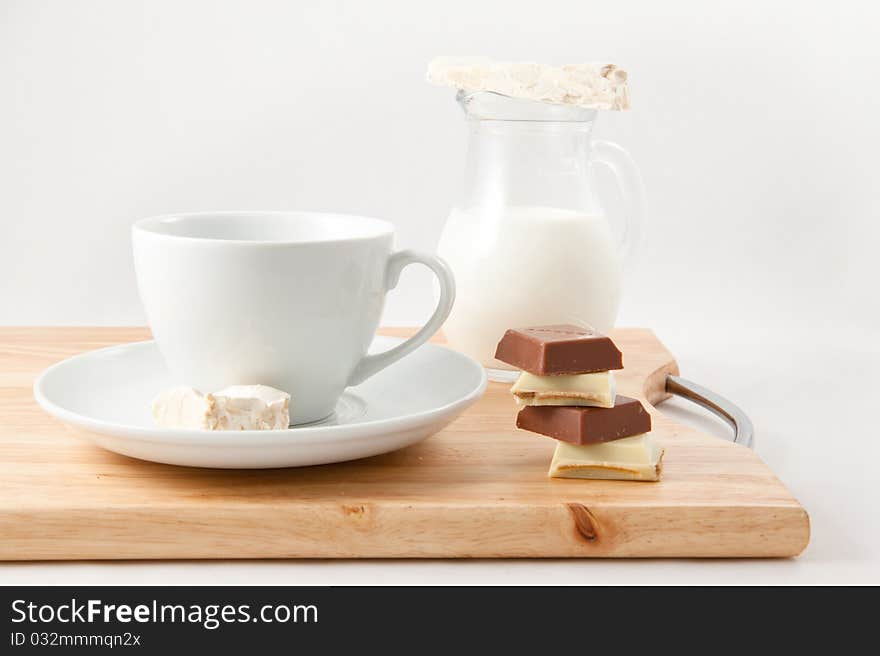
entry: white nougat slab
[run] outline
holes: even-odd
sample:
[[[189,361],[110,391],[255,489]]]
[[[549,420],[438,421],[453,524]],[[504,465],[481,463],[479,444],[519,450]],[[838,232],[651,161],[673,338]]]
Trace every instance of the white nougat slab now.
[[[184,428],[204,430],[276,430],[287,429],[290,423],[289,410],[290,394],[265,385],[238,385],[228,387],[215,393],[204,394],[190,387],[180,386],[162,392],[152,401],[152,413],[155,423],[159,426],[169,428]]]
[[[630,108],[626,71],[611,63],[593,62],[565,65],[558,67],[529,62],[517,62],[499,61],[481,57],[436,57],[428,64],[427,80],[435,85],[449,86],[469,91],[486,91],[526,100],[607,110],[625,110]]]

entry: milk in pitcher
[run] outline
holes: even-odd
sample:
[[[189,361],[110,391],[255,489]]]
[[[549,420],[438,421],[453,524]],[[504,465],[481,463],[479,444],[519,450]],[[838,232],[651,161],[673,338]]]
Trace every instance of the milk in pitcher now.
[[[493,211],[483,208],[452,211],[438,245],[438,254],[448,262],[456,276],[457,296],[455,305],[443,328],[451,346],[493,369],[511,369],[493,357],[497,343],[507,328],[566,323],[591,326],[602,332],[610,330],[617,314],[620,292],[620,259],[616,242],[604,217],[560,208],[536,206],[512,206]]]

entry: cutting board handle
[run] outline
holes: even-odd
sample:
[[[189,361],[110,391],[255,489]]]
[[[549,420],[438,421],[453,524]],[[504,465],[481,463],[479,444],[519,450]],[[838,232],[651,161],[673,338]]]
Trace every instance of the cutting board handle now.
[[[706,409],[726,421],[734,430],[733,442],[745,446],[750,449],[754,449],[754,428],[752,422],[742,409],[732,402],[718,394],[698,384],[675,375],[667,375],[665,388],[666,392],[686,399]]]

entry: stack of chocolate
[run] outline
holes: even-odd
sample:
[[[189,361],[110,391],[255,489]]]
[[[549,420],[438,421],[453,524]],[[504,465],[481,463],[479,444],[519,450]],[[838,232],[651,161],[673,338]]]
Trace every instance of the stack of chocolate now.
[[[496,359],[524,370],[510,390],[521,408],[516,423],[519,428],[551,437],[558,441],[549,472],[551,477],[656,481],[660,478],[663,451],[651,434],[651,416],[637,399],[616,394],[613,370],[623,369],[621,352],[610,338],[591,329],[570,325],[557,325],[531,328],[508,330],[497,346]]]

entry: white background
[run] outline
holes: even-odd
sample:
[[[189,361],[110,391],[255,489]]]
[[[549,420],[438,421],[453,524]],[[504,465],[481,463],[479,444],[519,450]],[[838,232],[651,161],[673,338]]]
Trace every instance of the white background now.
[[[649,233],[637,267],[629,276],[620,324],[651,326],[679,357],[683,373],[739,401],[758,425],[758,451],[807,507],[813,520],[813,542],[803,558],[790,562],[261,564],[215,565],[62,566],[70,581],[209,580],[294,582],[419,581],[880,581],[880,533],[873,473],[880,465],[876,368],[880,365],[877,156],[880,151],[880,49],[876,13],[868,2],[684,2],[678,1],[404,2],[0,1],[0,324],[142,324],[130,259],[128,225],[139,217],[166,212],[211,209],[323,209],[375,215],[396,223],[399,246],[432,251],[457,190],[464,153],[464,123],[451,92],[424,82],[425,63],[439,54],[473,54],[560,64],[595,59],[614,61],[629,70],[633,111],[600,115],[595,136],[621,142],[641,165],[649,197]],[[431,311],[429,277],[409,270],[386,309],[385,324],[416,324]],[[60,577],[58,566],[5,566],[0,581]],[[725,431],[700,415],[691,416],[712,432]]]

